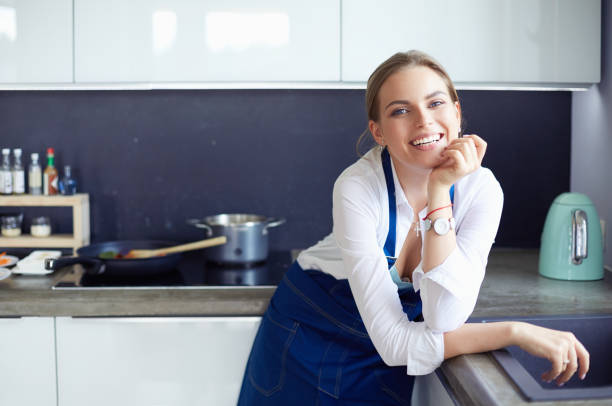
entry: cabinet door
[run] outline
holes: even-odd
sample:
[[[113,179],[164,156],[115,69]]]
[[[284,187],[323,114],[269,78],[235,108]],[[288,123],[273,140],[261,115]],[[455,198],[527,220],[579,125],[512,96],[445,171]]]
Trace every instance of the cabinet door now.
[[[383,0],[372,3],[366,0],[344,0],[342,4],[342,81],[366,81],[375,67],[396,52],[417,49],[427,52],[441,62],[455,82],[474,83],[594,83],[600,81],[600,43],[601,9],[600,0],[467,0],[463,1],[441,0],[435,2],[392,0]]]
[[[254,1],[248,0],[236,0],[229,2],[222,0],[197,1],[187,0],[75,0],[75,76],[77,82],[200,82],[223,81],[338,81],[340,74],[340,11],[339,0],[314,0],[306,2],[275,0]]]
[[[260,321],[260,317],[152,318],[64,318],[57,318],[57,348],[59,404],[63,406],[152,405],[160,406],[215,405],[235,405],[252,342]]]
[[[2,345],[0,347],[0,405],[23,406],[35,405],[46,406],[55,406],[57,401],[56,394],[56,379],[55,356],[54,321],[52,317],[26,317],[22,318],[0,318],[0,336]]]
[[[72,0],[20,0],[18,1],[0,1],[0,83],[64,83],[73,81],[72,60]]]
[[[415,377],[415,380],[412,397],[412,404],[422,406],[455,406],[455,402],[444,386],[435,372],[425,375]]]

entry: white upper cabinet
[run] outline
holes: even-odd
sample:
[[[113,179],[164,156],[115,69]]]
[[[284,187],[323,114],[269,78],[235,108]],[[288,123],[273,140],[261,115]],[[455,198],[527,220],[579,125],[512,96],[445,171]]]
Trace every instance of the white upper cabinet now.
[[[64,83],[73,81],[72,62],[72,0],[0,0],[0,83]]]
[[[241,82],[310,81],[340,81],[340,0],[287,1],[283,0],[234,0],[230,2],[222,0],[197,1],[189,0],[74,0],[75,14],[75,78],[77,83],[116,82],[212,82],[235,81]]]
[[[595,83],[600,81],[601,0],[441,0],[434,2],[426,1],[380,0],[376,2],[365,0],[342,0],[342,81],[366,81],[376,66],[396,52],[417,49],[427,52],[441,62],[456,83],[500,84],[507,83],[527,84],[532,83]]]

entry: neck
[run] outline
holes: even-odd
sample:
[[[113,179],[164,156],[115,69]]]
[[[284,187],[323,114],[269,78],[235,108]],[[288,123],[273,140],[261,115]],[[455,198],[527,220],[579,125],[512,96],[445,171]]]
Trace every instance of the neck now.
[[[409,203],[415,211],[417,213],[426,207],[428,198],[428,186],[429,176],[432,170],[428,169],[420,168],[408,165],[403,165],[392,158],[391,158],[400,184],[405,195]]]

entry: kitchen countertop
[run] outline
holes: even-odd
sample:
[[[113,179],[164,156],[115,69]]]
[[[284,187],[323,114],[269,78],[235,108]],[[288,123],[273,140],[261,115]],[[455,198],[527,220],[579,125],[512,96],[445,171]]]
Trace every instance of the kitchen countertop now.
[[[211,287],[110,290],[51,290],[52,285],[68,270],[61,270],[49,276],[13,276],[0,282],[0,317],[31,316],[182,316],[263,315],[275,287]],[[589,314],[612,314],[612,273],[607,271],[604,280],[589,282],[572,282],[552,280],[539,276],[537,271],[538,261],[538,250],[496,248],[491,252],[485,277],[473,317]],[[527,404],[508,377],[488,353],[456,357],[443,363],[440,372],[456,398],[461,404],[478,405],[516,405]],[[564,402],[569,405],[600,405],[609,404],[610,400]],[[538,406],[548,406],[556,403],[550,402],[538,402]]]
[[[538,250],[530,250],[494,249],[490,255],[485,279],[472,317],[559,315],[602,314],[612,314],[612,272],[605,271],[603,280],[585,282],[555,280],[542,277],[538,275]],[[489,406],[496,405],[534,405],[524,399],[514,384],[489,353],[459,356],[445,361],[439,370],[455,398],[460,404]],[[579,406],[610,405],[611,399],[563,401],[564,405]],[[549,401],[534,403],[538,406],[556,405],[560,402]]]

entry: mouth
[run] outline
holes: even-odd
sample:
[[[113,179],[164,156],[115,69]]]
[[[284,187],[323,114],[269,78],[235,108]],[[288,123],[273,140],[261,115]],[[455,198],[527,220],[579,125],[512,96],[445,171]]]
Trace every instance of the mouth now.
[[[432,134],[422,137],[420,137],[410,142],[410,144],[418,149],[423,150],[428,150],[433,148],[441,141],[444,136],[444,133],[438,133],[436,134]]]

